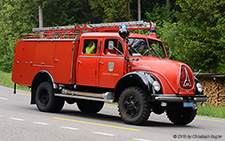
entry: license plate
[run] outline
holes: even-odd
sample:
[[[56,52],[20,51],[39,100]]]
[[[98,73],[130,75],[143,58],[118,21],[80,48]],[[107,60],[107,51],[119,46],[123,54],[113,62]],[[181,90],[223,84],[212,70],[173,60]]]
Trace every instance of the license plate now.
[[[184,102],[183,105],[183,107],[193,107],[193,102]]]

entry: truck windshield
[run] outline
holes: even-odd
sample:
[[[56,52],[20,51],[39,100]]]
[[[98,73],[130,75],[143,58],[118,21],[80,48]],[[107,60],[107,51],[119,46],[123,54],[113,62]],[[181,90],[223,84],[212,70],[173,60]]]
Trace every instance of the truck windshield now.
[[[149,39],[147,44],[147,40],[146,39],[136,38],[128,38],[129,50],[130,57],[131,56],[150,56],[150,55],[154,57],[165,58],[166,58],[165,52],[163,47],[162,43],[158,41],[152,40]]]
[[[146,39],[132,38],[128,38],[129,50],[130,57],[131,56],[150,56],[150,52]]]
[[[151,54],[153,57],[166,58],[166,57],[165,53],[164,48],[161,42],[152,40],[149,39],[148,41],[151,53]]]

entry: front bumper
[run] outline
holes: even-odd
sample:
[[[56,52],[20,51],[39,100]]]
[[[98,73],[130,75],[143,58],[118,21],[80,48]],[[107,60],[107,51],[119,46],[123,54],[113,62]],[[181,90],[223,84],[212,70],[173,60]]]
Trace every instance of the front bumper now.
[[[161,94],[153,94],[152,96],[152,100],[154,101],[169,102],[203,102],[207,101],[207,97],[202,95],[193,95],[181,96],[177,95]]]

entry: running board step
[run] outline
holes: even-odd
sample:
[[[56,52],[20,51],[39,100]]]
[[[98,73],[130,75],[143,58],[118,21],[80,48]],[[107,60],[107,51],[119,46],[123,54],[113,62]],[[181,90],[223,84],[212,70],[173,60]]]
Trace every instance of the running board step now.
[[[102,93],[93,93],[87,92],[75,91],[64,89],[62,89],[62,93],[55,93],[55,96],[63,97],[72,98],[83,99],[97,101],[112,102],[113,102],[114,98],[114,93],[110,92]]]

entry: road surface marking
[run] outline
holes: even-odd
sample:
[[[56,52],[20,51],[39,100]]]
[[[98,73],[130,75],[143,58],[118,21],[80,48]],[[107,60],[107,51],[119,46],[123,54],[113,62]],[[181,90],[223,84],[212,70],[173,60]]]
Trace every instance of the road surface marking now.
[[[133,139],[133,140],[140,141],[152,141],[150,140],[142,139],[134,138]]]
[[[18,92],[16,94],[22,95],[31,96],[31,94],[27,94]]]
[[[19,121],[26,121],[24,119],[16,118],[11,117],[11,118],[8,119]]]
[[[76,120],[63,118],[57,117],[51,117],[54,119],[62,120],[66,121],[70,121],[79,123],[83,123],[93,125],[101,126],[114,128],[127,130],[136,131],[142,131],[138,129],[136,129],[123,127],[110,125],[103,124],[90,122]]]
[[[49,123],[39,122],[33,122],[33,123],[41,125],[49,125]]]
[[[110,136],[116,136],[113,134],[106,133],[100,132],[92,132],[92,133],[101,135]]]
[[[104,107],[117,109],[119,108],[112,106],[105,106]]]
[[[72,130],[79,130],[81,129],[69,127],[64,126],[60,126],[60,128],[62,128]]]
[[[212,119],[203,118],[195,117],[195,119],[204,120],[210,121],[221,122],[225,122],[224,120],[220,120]]]
[[[1,118],[3,116],[1,115],[0,115]]]
[[[8,98],[0,97],[1,100],[10,100]]]

